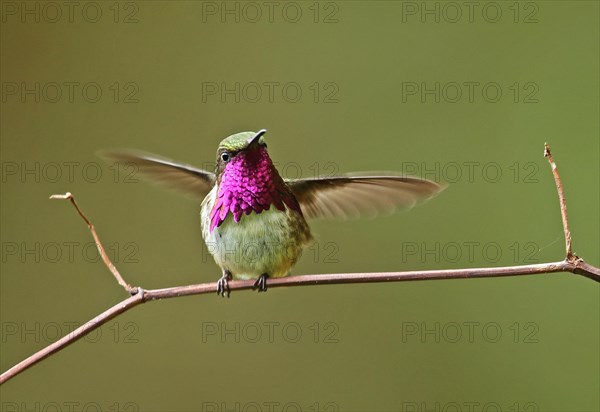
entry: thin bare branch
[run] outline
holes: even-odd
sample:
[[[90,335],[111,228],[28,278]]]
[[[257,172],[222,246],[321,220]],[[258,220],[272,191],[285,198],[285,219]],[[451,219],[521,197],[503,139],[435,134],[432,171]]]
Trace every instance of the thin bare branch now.
[[[365,273],[349,273],[306,275],[270,279],[268,288],[273,288],[289,286],[305,286],[406,281],[421,280],[455,279],[535,275],[561,272],[568,272],[580,274],[600,282],[600,270],[590,265],[565,260],[558,262],[530,265],[490,268],[481,268],[450,270],[440,270],[397,272]],[[139,289],[139,293],[120,302],[56,342],[45,348],[11,368],[0,376],[0,385],[40,361],[76,341],[115,317],[142,303],[156,300],[203,294],[215,294],[218,285],[214,282],[192,285],[150,290]],[[231,290],[249,290],[253,288],[254,280],[247,281],[231,281],[229,285]]]
[[[83,220],[85,221],[93,237],[99,253],[104,263],[120,285],[131,295],[137,293],[137,289],[126,282],[108,256],[97,234],[93,224],[91,222],[82,211],[75,200],[74,196],[69,191],[65,194],[61,195],[57,194],[50,196],[50,199],[65,200],[69,200]]]
[[[585,262],[571,253],[571,236],[568,223],[566,204],[561,180],[547,144],[544,153],[550,163],[558,192],[566,244],[566,257],[564,261],[530,265],[488,268],[483,268],[397,272],[307,275],[270,279],[269,288],[289,286],[302,286],[336,284],[390,282],[421,280],[433,280],[536,275],[560,272],[570,272],[600,282],[600,269]],[[133,287],[125,282],[104,251],[93,225],[84,215],[71,194],[53,195],[51,199],[69,199],[89,227],[104,262],[121,286],[133,295],[107,310],[71,333],[29,357],[0,375],[0,384],[2,384],[40,361],[64,348],[115,317],[142,303],[155,300],[210,293],[216,293],[218,283],[208,283],[151,290]],[[232,281],[228,284],[231,290],[247,290],[253,288],[254,280],[247,281]]]
[[[566,255],[566,260],[572,260],[577,257],[572,254],[571,235],[568,219],[566,202],[562,182],[548,144],[546,142],[544,148],[544,156],[548,159],[554,178],[558,194],[565,239]]]
[[[139,293],[124,300],[105,311],[86,323],[60,339],[46,347],[9,369],[0,376],[0,385],[8,380],[51,355],[57,352],[80,339],[110,320],[142,302],[143,295]]]

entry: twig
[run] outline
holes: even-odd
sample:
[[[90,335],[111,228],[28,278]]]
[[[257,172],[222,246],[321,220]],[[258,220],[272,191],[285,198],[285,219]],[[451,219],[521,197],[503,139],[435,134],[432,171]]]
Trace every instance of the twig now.
[[[585,262],[571,253],[571,235],[569,230],[565,199],[561,180],[547,144],[544,153],[550,163],[558,192],[566,244],[566,259],[563,261],[530,265],[489,268],[483,268],[397,272],[308,275],[269,279],[269,288],[288,286],[300,286],[359,283],[392,282],[419,280],[431,280],[514,276],[544,274],[559,272],[568,272],[587,277],[600,283],[600,269]],[[90,229],[105,263],[120,284],[127,291],[133,295],[112,307],[77,329],[9,369],[0,376],[0,384],[2,384],[40,361],[76,341],[108,321],[139,304],[155,300],[217,292],[217,283],[208,283],[151,290],[132,287],[126,283],[105,253],[93,226],[80,209],[71,194],[55,195],[51,199],[69,199]],[[232,281],[228,284],[231,290],[245,290],[253,288],[254,280],[248,281]]]
[[[577,258],[572,254],[571,236],[568,219],[566,203],[562,182],[555,163],[551,153],[549,145],[545,142],[544,149],[544,156],[548,159],[554,178],[558,194],[563,227],[565,239],[566,255],[566,260],[573,260]]]
[[[99,253],[104,263],[113,275],[119,284],[129,293],[133,295],[137,292],[137,288],[133,287],[125,281],[106,253],[92,223],[84,214],[78,205],[73,196],[70,192],[68,192],[62,196],[57,194],[50,196],[50,199],[69,200],[83,220],[85,221],[93,237]]]

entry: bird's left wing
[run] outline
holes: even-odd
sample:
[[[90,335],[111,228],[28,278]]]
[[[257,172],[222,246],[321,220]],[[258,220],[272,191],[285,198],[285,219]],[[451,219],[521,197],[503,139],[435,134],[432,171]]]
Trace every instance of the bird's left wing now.
[[[398,209],[407,209],[438,194],[445,186],[429,180],[414,177],[396,176],[392,174],[381,174],[374,176],[349,175],[325,178],[291,180],[287,182],[290,188],[297,199],[306,218],[345,218],[370,217],[382,214],[388,214]]]
[[[119,163],[120,167],[127,167],[132,164],[133,169],[131,178],[142,177],[152,182],[165,185],[189,196],[195,199],[202,200],[207,195],[215,181],[215,174],[195,167],[190,165],[178,163],[160,156],[140,151],[125,149],[120,150],[104,150],[97,153],[97,155],[105,160]]]

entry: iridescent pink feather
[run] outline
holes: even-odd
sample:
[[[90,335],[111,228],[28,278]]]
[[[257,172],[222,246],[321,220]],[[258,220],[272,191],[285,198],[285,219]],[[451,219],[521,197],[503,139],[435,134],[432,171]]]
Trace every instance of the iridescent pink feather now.
[[[253,212],[258,214],[274,205],[280,211],[285,211],[285,206],[302,214],[299,204],[282,179],[275,168],[266,150],[259,146],[241,152],[232,158],[226,166],[221,178],[216,200],[210,214],[211,221],[210,231],[221,225],[230,212],[235,222],[239,222],[243,215]]]

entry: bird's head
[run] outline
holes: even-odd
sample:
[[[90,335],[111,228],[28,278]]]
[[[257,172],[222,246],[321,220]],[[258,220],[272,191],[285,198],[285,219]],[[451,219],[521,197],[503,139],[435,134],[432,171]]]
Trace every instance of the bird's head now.
[[[246,176],[248,172],[252,173],[268,166],[273,166],[267,151],[267,146],[264,140],[264,135],[267,131],[263,129],[257,132],[243,132],[232,135],[222,140],[217,151],[216,162],[216,174],[220,183],[223,177],[234,178],[238,176]]]

